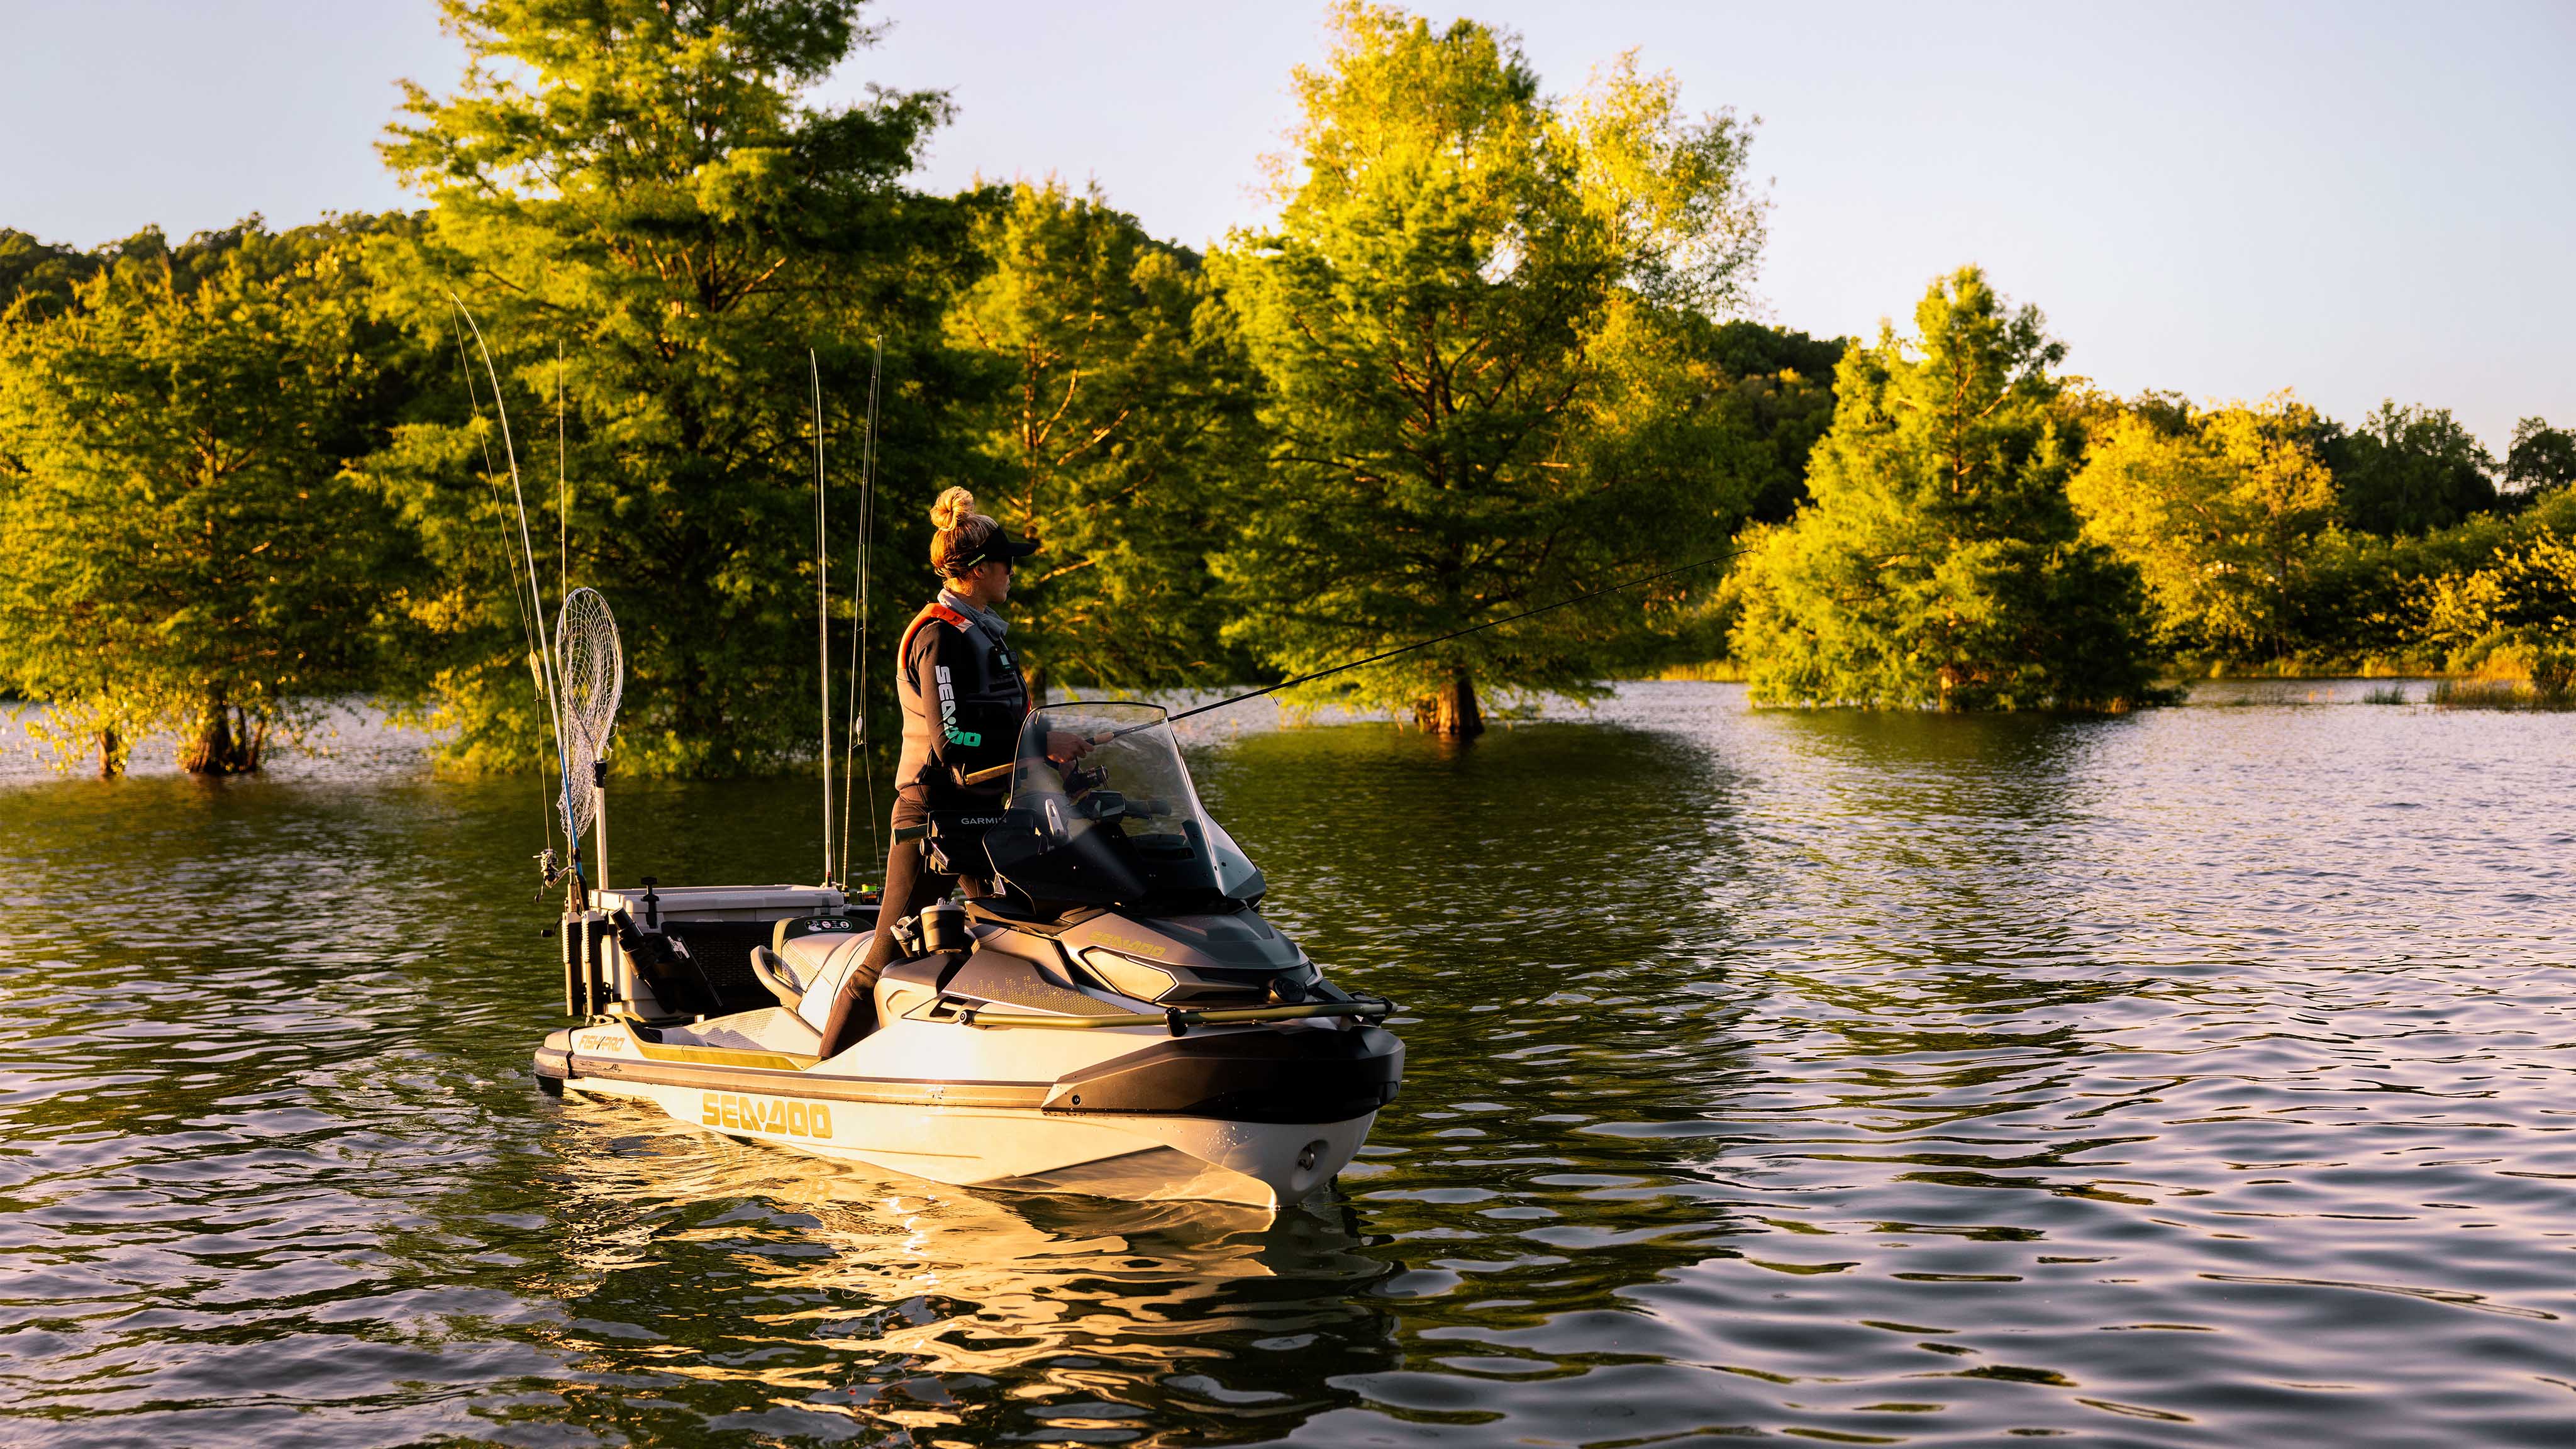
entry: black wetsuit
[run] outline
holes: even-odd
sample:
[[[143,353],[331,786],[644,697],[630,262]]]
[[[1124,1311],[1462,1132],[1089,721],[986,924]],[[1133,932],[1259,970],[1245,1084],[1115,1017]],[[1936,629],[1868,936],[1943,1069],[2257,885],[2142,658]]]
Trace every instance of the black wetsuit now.
[[[899,647],[898,693],[904,716],[892,824],[898,837],[938,815],[998,810],[1007,786],[1003,779],[976,786],[961,785],[964,775],[1012,760],[1031,703],[1011,649],[943,594],[914,618]],[[884,967],[897,957],[893,925],[945,896],[962,882],[969,897],[990,893],[990,881],[972,873],[944,874],[930,868],[921,839],[898,839],[889,849],[876,932],[866,958],[846,979],[825,1027],[822,1055],[833,1055],[863,1037],[873,1024],[873,989]]]

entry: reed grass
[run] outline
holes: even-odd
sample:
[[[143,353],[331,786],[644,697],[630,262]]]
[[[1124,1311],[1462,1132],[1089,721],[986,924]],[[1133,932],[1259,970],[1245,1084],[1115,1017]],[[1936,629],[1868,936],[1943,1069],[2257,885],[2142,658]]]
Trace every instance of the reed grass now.
[[[2437,682],[2429,698],[2430,703],[2445,709],[2526,710],[2560,711],[2576,708],[2576,695],[2543,693],[2522,680],[2490,679],[2444,680]]]
[[[1744,666],[1732,660],[1721,659],[1712,661],[1667,666],[1652,676],[1657,681],[1744,682],[1748,676]]]

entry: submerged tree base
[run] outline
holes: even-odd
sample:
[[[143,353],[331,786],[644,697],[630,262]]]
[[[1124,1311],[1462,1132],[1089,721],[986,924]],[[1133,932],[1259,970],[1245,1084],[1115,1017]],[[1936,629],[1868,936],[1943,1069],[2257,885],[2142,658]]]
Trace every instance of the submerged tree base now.
[[[1427,733],[1454,739],[1470,738],[1482,734],[1485,728],[1471,674],[1463,667],[1454,670],[1451,675],[1438,689],[1416,701],[1413,709],[1416,726]]]
[[[193,774],[226,775],[254,773],[261,769],[271,721],[240,707],[217,702],[207,706],[192,737],[183,742],[176,761],[181,769]]]

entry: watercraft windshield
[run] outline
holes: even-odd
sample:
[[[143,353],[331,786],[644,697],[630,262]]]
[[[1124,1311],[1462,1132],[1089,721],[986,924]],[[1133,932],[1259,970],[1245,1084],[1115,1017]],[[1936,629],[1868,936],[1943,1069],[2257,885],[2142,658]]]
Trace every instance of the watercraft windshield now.
[[[1073,703],[1034,712],[1024,727],[1002,819],[984,835],[987,852],[1002,879],[1036,900],[1072,904],[1187,907],[1219,897],[1256,900],[1266,888],[1257,869],[1201,806],[1163,708],[1135,703]],[[1089,747],[1077,755],[1073,740]]]

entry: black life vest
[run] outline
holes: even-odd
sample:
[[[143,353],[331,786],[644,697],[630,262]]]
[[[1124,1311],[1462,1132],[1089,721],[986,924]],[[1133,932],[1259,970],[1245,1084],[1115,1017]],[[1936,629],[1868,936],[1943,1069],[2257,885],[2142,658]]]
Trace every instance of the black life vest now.
[[[1030,709],[1027,689],[1011,649],[958,610],[935,598],[908,624],[898,649],[898,693],[902,708],[902,745],[896,780],[900,791],[927,793],[934,802],[961,794],[952,776],[936,762],[943,757],[953,766],[965,761],[969,770],[1010,760],[1016,750],[1018,732]],[[909,662],[919,633],[936,624],[956,630],[967,646],[963,664],[934,664],[935,696],[926,700]],[[958,652],[940,647],[938,657],[954,661]]]

